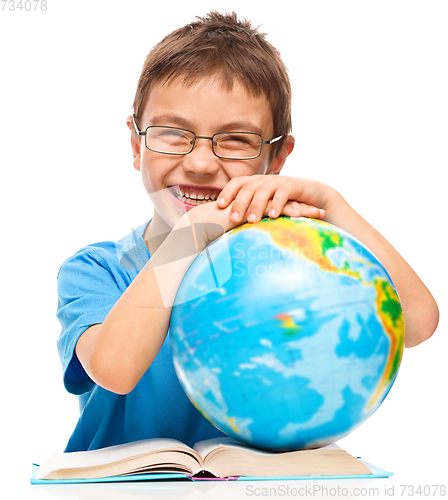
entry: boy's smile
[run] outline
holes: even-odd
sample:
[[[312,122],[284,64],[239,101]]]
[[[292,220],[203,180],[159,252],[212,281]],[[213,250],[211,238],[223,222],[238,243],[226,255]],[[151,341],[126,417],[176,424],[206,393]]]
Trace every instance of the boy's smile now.
[[[182,185],[180,186],[169,186],[168,190],[175,198],[174,202],[183,205],[187,211],[201,204],[216,200],[219,194],[220,190],[213,187],[188,185]]]
[[[145,138],[132,134],[132,141],[134,156],[134,167],[141,172],[143,183],[155,207],[154,216],[150,225],[153,229],[158,228],[157,232],[170,231],[184,213],[200,204],[215,201],[220,192],[233,177],[269,173],[275,162],[271,167],[270,146],[265,146],[258,158],[247,160],[230,160],[217,157],[213,152],[210,137],[217,133],[230,132],[250,132],[260,134],[264,140],[271,140],[274,135],[272,113],[268,99],[263,95],[254,97],[236,80],[231,90],[226,89],[218,76],[209,76],[198,82],[188,86],[181,83],[180,79],[168,83],[158,82],[151,90],[138,125],[143,132],[149,126],[162,126],[182,128],[193,132],[198,138],[193,149],[189,154],[173,155],[155,152],[145,148]],[[278,173],[281,167],[270,173]]]

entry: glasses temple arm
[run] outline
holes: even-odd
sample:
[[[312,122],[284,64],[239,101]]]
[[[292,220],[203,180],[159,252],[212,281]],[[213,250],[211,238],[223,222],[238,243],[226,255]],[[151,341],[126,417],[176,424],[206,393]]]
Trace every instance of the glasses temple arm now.
[[[140,131],[139,127],[138,127],[136,122],[134,112],[132,115],[134,126],[138,134],[138,135],[142,136],[146,135],[146,132],[144,132]]]
[[[264,141],[263,139],[262,144],[272,144],[278,141],[284,137],[284,134],[283,134],[279,136],[270,140]]]

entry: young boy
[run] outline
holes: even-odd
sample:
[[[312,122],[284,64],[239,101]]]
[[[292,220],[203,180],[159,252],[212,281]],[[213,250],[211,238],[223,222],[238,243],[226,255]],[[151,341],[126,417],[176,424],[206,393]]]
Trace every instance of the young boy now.
[[[168,334],[173,299],[182,279],[198,252],[220,234],[217,227],[227,231],[245,222],[258,222],[262,217],[301,216],[323,219],[346,230],[366,244],[386,267],[400,295],[406,327],[406,347],[415,346],[431,336],[439,322],[437,305],[428,290],[405,261],[383,237],[355,212],[337,191],[321,182],[278,175],[294,146],[291,130],[291,95],[287,72],[278,52],[248,23],[238,21],[235,15],[213,13],[168,35],[148,55],[141,74],[134,103],[134,114],[128,117],[135,168],[141,172],[143,183],[155,206],[152,220],[117,242],[96,243],[81,250],[63,264],[58,277],[58,317],[63,327],[58,344],[67,390],[79,396],[81,415],[65,451],[87,450],[153,437],[171,437],[192,445],[197,441],[222,435],[188,400],[177,379],[172,362]]]

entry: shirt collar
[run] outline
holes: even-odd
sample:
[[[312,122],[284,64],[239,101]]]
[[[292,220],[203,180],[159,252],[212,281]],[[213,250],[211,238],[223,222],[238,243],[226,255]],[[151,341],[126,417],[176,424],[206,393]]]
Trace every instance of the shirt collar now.
[[[132,232],[117,242],[116,247],[117,257],[121,266],[128,270],[140,271],[146,264],[150,258],[150,254],[143,237],[146,228],[152,219],[135,229],[132,229]]]

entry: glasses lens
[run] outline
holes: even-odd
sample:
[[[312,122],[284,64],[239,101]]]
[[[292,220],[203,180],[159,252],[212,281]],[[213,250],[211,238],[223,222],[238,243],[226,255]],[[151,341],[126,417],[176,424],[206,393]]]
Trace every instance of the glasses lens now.
[[[233,159],[249,159],[258,157],[261,153],[262,139],[257,133],[225,133],[217,134],[213,137],[215,141],[214,148],[216,154],[221,157]]]
[[[194,135],[190,132],[186,130],[169,127],[152,126],[147,128],[146,133],[146,147],[154,151],[162,153],[183,154],[190,152],[194,139]]]

